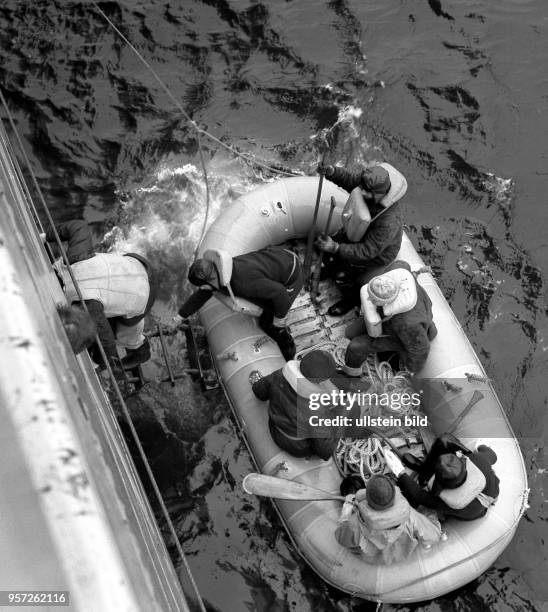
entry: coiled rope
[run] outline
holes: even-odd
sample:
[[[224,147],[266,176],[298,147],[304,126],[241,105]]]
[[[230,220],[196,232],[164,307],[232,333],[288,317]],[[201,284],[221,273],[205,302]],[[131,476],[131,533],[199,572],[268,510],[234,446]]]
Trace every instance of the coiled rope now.
[[[134,425],[128,408],[123,397],[101,341],[96,331],[95,339],[103,361],[106,365],[107,371],[114,391],[126,419],[132,436],[159,505],[163,516],[176,547],[177,551],[196,597],[201,612],[207,612],[178,537],[172,521],[145,453]],[[27,166],[44,212],[53,232],[56,243],[62,255],[63,260],[84,311],[91,317],[86,304],[56,228],[54,222],[27,155],[18,136],[13,119],[1,90],[0,97],[6,111],[10,125],[17,135],[18,142],[21,147],[21,152]],[[31,208],[35,215],[37,214],[35,207],[27,202],[27,205]],[[43,229],[41,223],[39,228]]]
[[[335,453],[335,461],[343,475],[359,474],[366,483],[372,476],[382,474],[385,470],[385,461],[383,451],[383,443],[380,437],[372,435],[367,438],[359,439],[344,438],[339,440]],[[372,395],[383,396],[399,395],[410,392],[410,385],[408,377],[405,372],[394,373],[390,365],[386,362],[379,362],[375,359],[366,361],[365,369],[367,373],[363,378],[371,383],[367,393]],[[384,407],[371,402],[367,405],[362,405],[361,417],[368,415],[372,417],[387,416],[388,412],[399,417],[415,413],[413,407],[406,405]],[[404,437],[412,432],[412,428],[406,428],[395,426],[386,431],[386,435],[400,435]]]

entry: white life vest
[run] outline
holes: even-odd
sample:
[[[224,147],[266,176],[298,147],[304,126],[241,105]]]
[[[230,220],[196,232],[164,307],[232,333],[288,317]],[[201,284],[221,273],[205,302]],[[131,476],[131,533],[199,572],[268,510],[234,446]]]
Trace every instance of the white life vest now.
[[[347,237],[350,242],[357,242],[362,239],[371,221],[371,216],[359,186],[352,190],[343,210],[342,217],[343,223],[343,227]]]
[[[486,478],[482,471],[466,456],[466,479],[463,484],[456,488],[452,489],[444,489],[439,493],[439,497],[450,507],[456,510],[463,509],[476,499],[485,507],[487,508],[495,503],[496,499],[482,492],[486,485]],[[433,476],[429,482],[430,489],[434,481]]]
[[[85,300],[97,300],[103,305],[104,313],[107,318],[118,316],[129,318],[142,314],[146,308],[150,289],[147,271],[143,265],[136,258],[113,253],[95,254],[88,259],[74,263],[71,267],[79,288]],[[62,273],[65,284],[67,300],[71,303],[80,300],[68,271],[63,268]]]
[[[365,234],[371,222],[391,206],[404,196],[407,190],[407,182],[403,174],[391,165],[387,163],[380,163],[379,166],[385,169],[389,175],[391,186],[387,194],[381,199],[379,203],[385,209],[372,219],[367,205],[363,197],[361,187],[357,187],[352,190],[343,210],[342,216],[344,229],[347,237],[350,242],[357,242],[361,240]]]
[[[384,321],[397,314],[401,314],[410,311],[415,307],[418,298],[416,282],[412,273],[403,268],[397,268],[382,275],[393,279],[399,288],[396,298],[390,303],[383,305]],[[365,284],[360,291],[361,305],[367,332],[370,337],[374,338],[382,335],[382,320],[377,307],[371,299],[368,289],[369,284]]]
[[[388,173],[390,179],[391,185],[389,192],[380,200],[380,204],[386,209],[402,198],[405,194],[407,190],[407,182],[403,174],[391,165],[387,163],[380,163],[379,166],[383,167]]]
[[[358,502],[359,516],[362,523],[370,530],[381,530],[390,529],[406,522],[410,516],[410,506],[397,487],[395,493],[394,502],[392,506],[384,510],[376,510],[370,507],[366,500]]]

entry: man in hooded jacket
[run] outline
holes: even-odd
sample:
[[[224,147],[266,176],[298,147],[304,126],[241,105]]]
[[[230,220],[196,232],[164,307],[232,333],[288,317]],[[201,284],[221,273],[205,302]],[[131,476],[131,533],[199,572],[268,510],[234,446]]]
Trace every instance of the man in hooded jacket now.
[[[474,520],[485,515],[489,507],[495,503],[499,493],[499,480],[492,467],[497,462],[497,455],[489,446],[481,445],[474,451],[468,450],[454,435],[445,434],[436,439],[422,465],[418,465],[419,484],[405,472],[401,463],[392,470],[398,479],[398,483],[403,493],[413,507],[422,506],[435,510],[441,518],[451,517],[462,520]],[[420,485],[428,484],[427,490]]]
[[[358,490],[355,496],[349,495],[344,505],[334,536],[341,545],[360,555],[369,563],[388,565],[403,561],[408,558],[418,545],[428,548],[441,539],[441,527],[439,521],[433,516],[420,513],[413,509],[389,476],[382,475],[370,477],[365,489]]]
[[[352,232],[344,228],[332,237],[318,237],[316,243],[320,250],[331,254],[331,261],[326,262],[325,275],[333,276],[343,293],[343,298],[329,309],[329,314],[336,316],[343,315],[357,304],[359,288],[369,280],[373,271],[383,267],[394,261],[401,246],[403,227],[398,205],[394,206],[404,195],[407,189],[406,179],[398,170],[389,164],[383,163],[355,172],[332,166],[320,166],[319,171],[325,173],[326,178],[349,192],[358,188],[369,211],[371,221],[363,235],[348,237]]]

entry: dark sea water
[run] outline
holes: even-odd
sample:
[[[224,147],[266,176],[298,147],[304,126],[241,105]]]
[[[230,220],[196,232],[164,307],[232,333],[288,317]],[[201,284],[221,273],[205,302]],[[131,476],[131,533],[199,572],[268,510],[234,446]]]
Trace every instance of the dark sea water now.
[[[530,481],[530,506],[511,544],[491,569],[475,582],[439,600],[412,607],[388,606],[384,609],[439,611],[476,610],[548,610],[546,469],[548,344],[545,274],[548,269],[548,6],[545,1],[277,0],[129,0],[99,5],[135,46],[195,122],[221,140],[269,162],[312,173],[318,158],[318,134],[340,120],[331,151],[332,161],[350,165],[373,160],[388,160],[406,175],[409,185],[404,214],[410,238],[433,269],[443,290],[491,376],[522,447]],[[177,306],[187,294],[186,271],[204,220],[206,197],[195,132],[148,70],[87,0],[3,0],[0,6],[0,84],[41,187],[56,219],[86,218],[105,248],[137,249],[151,257],[161,274],[161,300],[154,308],[154,320],[168,326]],[[132,404],[145,444],[203,598],[212,611],[368,611],[372,606],[327,587],[298,557],[269,503],[244,494],[239,483],[253,467],[220,390],[202,396],[198,384],[185,378],[171,397],[162,385],[150,384]],[[239,194],[273,175],[248,166],[206,137],[201,139],[211,194],[210,218]],[[176,368],[185,365],[184,344],[174,336],[169,341]],[[155,355],[146,372],[150,378],[167,374],[154,339]]]

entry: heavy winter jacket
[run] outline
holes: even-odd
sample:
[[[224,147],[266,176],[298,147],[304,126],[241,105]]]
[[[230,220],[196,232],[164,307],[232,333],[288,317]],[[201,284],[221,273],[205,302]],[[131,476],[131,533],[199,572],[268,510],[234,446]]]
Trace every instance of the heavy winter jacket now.
[[[435,516],[422,514],[413,509],[397,487],[394,502],[391,507],[381,511],[372,509],[366,501],[366,489],[361,489],[356,495],[357,509],[345,520],[340,520],[335,532],[335,537],[340,544],[361,555],[364,560],[370,563],[386,565],[401,562],[408,558],[419,544],[430,546],[441,539],[441,525]]]
[[[399,211],[399,206],[395,204],[389,208],[369,225],[365,234],[359,242],[353,243],[348,240],[344,230],[340,230],[333,238],[340,244],[337,255],[340,260],[351,265],[361,267],[379,267],[389,264],[395,259],[400,248],[403,232],[403,226]],[[336,167],[333,174],[328,179],[337,185],[350,192],[355,188],[362,185],[362,171],[351,172],[342,168]],[[385,209],[380,205],[375,204],[370,200],[366,200],[372,218]]]
[[[272,246],[257,251],[234,257],[232,274],[230,282],[234,295],[248,300],[272,313],[274,317],[281,318],[286,316],[302,285],[302,266],[297,256],[287,249],[280,246]],[[189,317],[211,298],[214,292],[209,289],[198,289],[185,303],[178,312],[183,317]],[[220,290],[227,293],[222,287]]]
[[[403,474],[398,479],[398,483],[404,495],[413,507],[424,506],[435,510],[443,517],[453,517],[462,520],[473,520],[486,515],[487,509],[477,498],[461,509],[450,508],[442,499],[431,492],[421,488],[417,482],[407,474]],[[496,500],[499,494],[499,480],[492,468],[491,458],[492,452],[488,447],[486,450],[479,450],[468,455],[469,459],[479,468],[485,477],[486,483],[482,493]]]
[[[328,417],[330,413],[329,407],[323,407],[314,411],[310,410],[308,398],[298,394],[284,373],[284,368],[275,371],[254,383],[252,389],[254,394],[262,401],[269,400],[269,426],[275,442],[283,449],[292,454],[300,457],[314,454],[325,460],[329,459],[335,449],[338,438],[335,431],[330,427],[322,428],[310,426],[308,420],[311,415],[318,415],[318,417]]]
[[[413,372],[419,371],[424,365],[428,356],[430,347],[430,341],[434,339],[437,334],[437,330],[433,322],[432,305],[431,301],[425,290],[417,282],[417,302],[414,308],[407,312],[394,315],[383,323],[383,333],[398,340],[402,346],[401,356],[408,369]]]
[[[430,348],[430,341],[436,337],[437,330],[433,320],[431,300],[421,286],[417,284],[417,303],[410,311],[394,315],[388,319],[384,320],[384,315],[381,308],[379,313],[383,321],[383,336],[375,338],[368,336],[365,323],[363,317],[353,322],[347,327],[346,334],[352,340],[347,349],[347,364],[354,365],[354,361],[359,364],[371,353],[387,351],[397,351],[405,365],[411,372],[420,371],[426,362]]]

